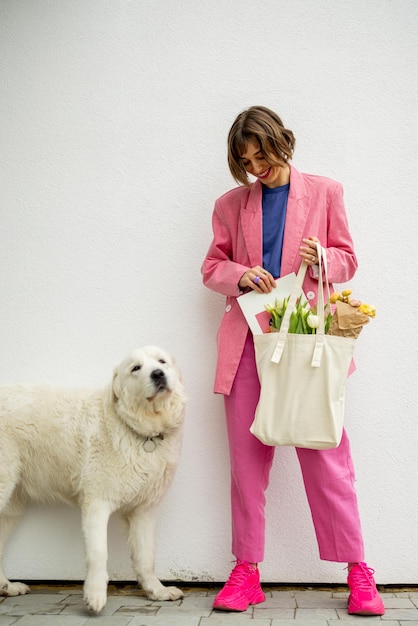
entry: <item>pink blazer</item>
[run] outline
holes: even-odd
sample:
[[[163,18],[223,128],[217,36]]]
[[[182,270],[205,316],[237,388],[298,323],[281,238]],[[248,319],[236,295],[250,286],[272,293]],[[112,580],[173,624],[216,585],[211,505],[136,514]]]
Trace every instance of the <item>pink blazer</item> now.
[[[251,188],[237,187],[226,193],[216,201],[212,218],[213,238],[202,266],[203,283],[209,288],[226,296],[226,305],[217,335],[218,355],[214,387],[214,392],[229,395],[241,357],[248,330],[248,326],[237,301],[239,294],[238,282],[247,269],[256,265],[262,265],[262,184],[257,180]],[[330,282],[344,283],[352,278],[357,268],[357,262],[349,229],[344,205],[342,185],[328,178],[302,173],[291,166],[289,195],[287,209],[282,256],[281,276],[298,271],[301,261],[299,250],[302,238],[316,236],[327,250],[328,271]],[[318,283],[311,269],[304,282],[304,292],[314,305],[317,297]]]

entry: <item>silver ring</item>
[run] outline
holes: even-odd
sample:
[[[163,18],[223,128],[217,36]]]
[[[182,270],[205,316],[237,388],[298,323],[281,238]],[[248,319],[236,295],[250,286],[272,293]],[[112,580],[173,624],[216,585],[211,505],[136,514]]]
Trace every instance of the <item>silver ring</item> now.
[[[311,255],[313,256],[311,258],[313,263],[315,260],[315,256]]]
[[[261,279],[260,276],[256,276],[253,281],[256,285],[257,284],[259,283]]]

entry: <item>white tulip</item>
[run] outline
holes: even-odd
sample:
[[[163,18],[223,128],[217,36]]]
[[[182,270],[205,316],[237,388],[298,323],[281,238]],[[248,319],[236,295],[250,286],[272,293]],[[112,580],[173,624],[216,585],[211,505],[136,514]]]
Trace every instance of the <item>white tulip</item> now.
[[[319,327],[319,316],[317,315],[309,314],[307,318],[307,323],[310,328],[315,329]]]

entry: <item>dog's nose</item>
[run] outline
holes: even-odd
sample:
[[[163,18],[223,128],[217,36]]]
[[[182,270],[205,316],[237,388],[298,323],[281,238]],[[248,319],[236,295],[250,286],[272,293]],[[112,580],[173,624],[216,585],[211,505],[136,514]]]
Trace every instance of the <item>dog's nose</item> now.
[[[155,384],[160,384],[164,382],[165,382],[165,373],[160,369],[156,369],[151,372],[151,378]]]

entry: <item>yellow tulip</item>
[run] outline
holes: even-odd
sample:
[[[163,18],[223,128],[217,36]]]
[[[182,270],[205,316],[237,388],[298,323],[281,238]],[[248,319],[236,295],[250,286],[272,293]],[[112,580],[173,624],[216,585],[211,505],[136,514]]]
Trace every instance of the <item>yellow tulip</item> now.
[[[358,310],[371,317],[375,317],[376,313],[376,308],[372,305],[371,305],[363,303],[359,306]]]

